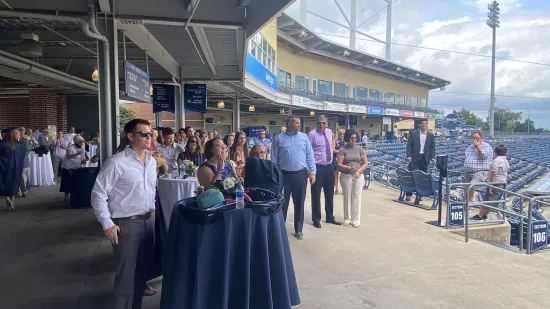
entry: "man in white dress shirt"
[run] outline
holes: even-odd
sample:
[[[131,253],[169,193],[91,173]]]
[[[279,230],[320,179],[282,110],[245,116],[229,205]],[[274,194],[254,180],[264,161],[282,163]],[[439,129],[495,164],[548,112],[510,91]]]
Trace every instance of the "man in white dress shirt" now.
[[[116,309],[137,309],[141,308],[143,293],[153,262],[154,240],[154,221],[156,178],[156,162],[149,149],[152,137],[151,127],[148,121],[141,119],[134,119],[127,124],[124,129],[130,144],[126,149],[114,155],[107,161],[98,175],[92,192],[91,201],[97,218],[103,227],[104,233],[113,245],[116,257],[116,271],[114,285],[116,300]]]
[[[175,134],[174,130],[170,128],[164,128],[162,131],[163,140],[163,144],[157,146],[157,151],[163,154],[170,170],[176,169],[178,168],[177,163],[177,159],[180,153],[184,152],[184,147],[180,144],[174,142],[174,138]]]
[[[65,139],[69,145],[72,144],[74,144],[74,142],[73,140],[75,135],[76,135],[74,127],[69,127],[68,132],[63,135],[63,139]]]

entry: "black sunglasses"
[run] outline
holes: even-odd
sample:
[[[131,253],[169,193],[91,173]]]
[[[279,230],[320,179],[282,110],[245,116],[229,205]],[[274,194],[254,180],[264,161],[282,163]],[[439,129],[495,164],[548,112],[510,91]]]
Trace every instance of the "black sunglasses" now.
[[[153,136],[153,132],[149,131],[138,131],[133,134],[140,134],[142,138],[151,137]]]

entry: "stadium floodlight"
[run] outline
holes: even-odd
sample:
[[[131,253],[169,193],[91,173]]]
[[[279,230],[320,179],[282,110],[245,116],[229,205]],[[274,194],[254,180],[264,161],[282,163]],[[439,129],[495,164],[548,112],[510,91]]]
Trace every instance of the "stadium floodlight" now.
[[[491,80],[491,88],[490,111],[489,109],[490,117],[490,136],[494,136],[494,124],[495,96],[495,70],[496,48],[496,30],[500,25],[499,17],[500,11],[499,4],[497,1],[493,1],[492,3],[488,5],[488,18],[486,22],[489,27],[492,28],[492,57]]]
[[[396,70],[398,72],[400,72],[402,69],[399,67],[397,67]]]
[[[347,50],[346,49],[343,53],[344,58],[345,57],[349,57],[350,55],[349,51]]]
[[[379,61],[375,59],[372,61],[373,66],[374,65],[380,64],[379,63]]]
[[[420,77],[420,73],[416,73],[415,76],[415,77],[419,78],[417,77]]]

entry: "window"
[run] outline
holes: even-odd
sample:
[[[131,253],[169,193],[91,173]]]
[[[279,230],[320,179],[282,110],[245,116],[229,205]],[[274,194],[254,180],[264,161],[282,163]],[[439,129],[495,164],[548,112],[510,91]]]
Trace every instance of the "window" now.
[[[372,101],[380,101],[380,92],[379,90],[371,89],[369,91],[369,100]]]
[[[290,88],[291,86],[291,75],[290,73],[279,69],[277,72],[277,80],[279,85]]]
[[[309,77],[299,75],[295,75],[295,88],[299,90],[303,90],[304,91],[309,92]]]
[[[314,94],[316,90],[319,93],[325,94],[332,95],[332,83],[331,81],[321,80],[314,80]]]
[[[427,99],[423,98],[421,98],[420,101],[420,106],[423,107],[427,107]]]
[[[397,103],[400,104],[405,104],[405,96],[401,94],[398,94],[397,97]]]
[[[416,106],[414,107],[418,106],[418,98],[416,97],[410,96],[409,99],[409,105],[412,106]]]
[[[368,96],[368,90],[367,88],[354,86],[353,89],[353,97],[356,98],[362,98],[366,99]]]
[[[335,82],[334,85],[334,95],[344,96],[349,97],[349,86],[345,84]]]
[[[390,104],[395,104],[395,94],[391,92],[384,92],[384,102]]]
[[[270,71],[274,73],[276,72],[276,53],[272,46],[267,42],[260,33],[256,33],[251,39],[249,43],[249,50],[250,54],[266,67]]]

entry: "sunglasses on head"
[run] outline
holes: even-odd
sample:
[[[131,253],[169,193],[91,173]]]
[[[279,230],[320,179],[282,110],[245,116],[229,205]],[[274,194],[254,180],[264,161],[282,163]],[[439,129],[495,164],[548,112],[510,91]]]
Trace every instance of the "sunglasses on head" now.
[[[145,138],[146,137],[152,137],[153,133],[154,132],[148,131],[138,131],[134,133],[137,134],[138,134]]]

